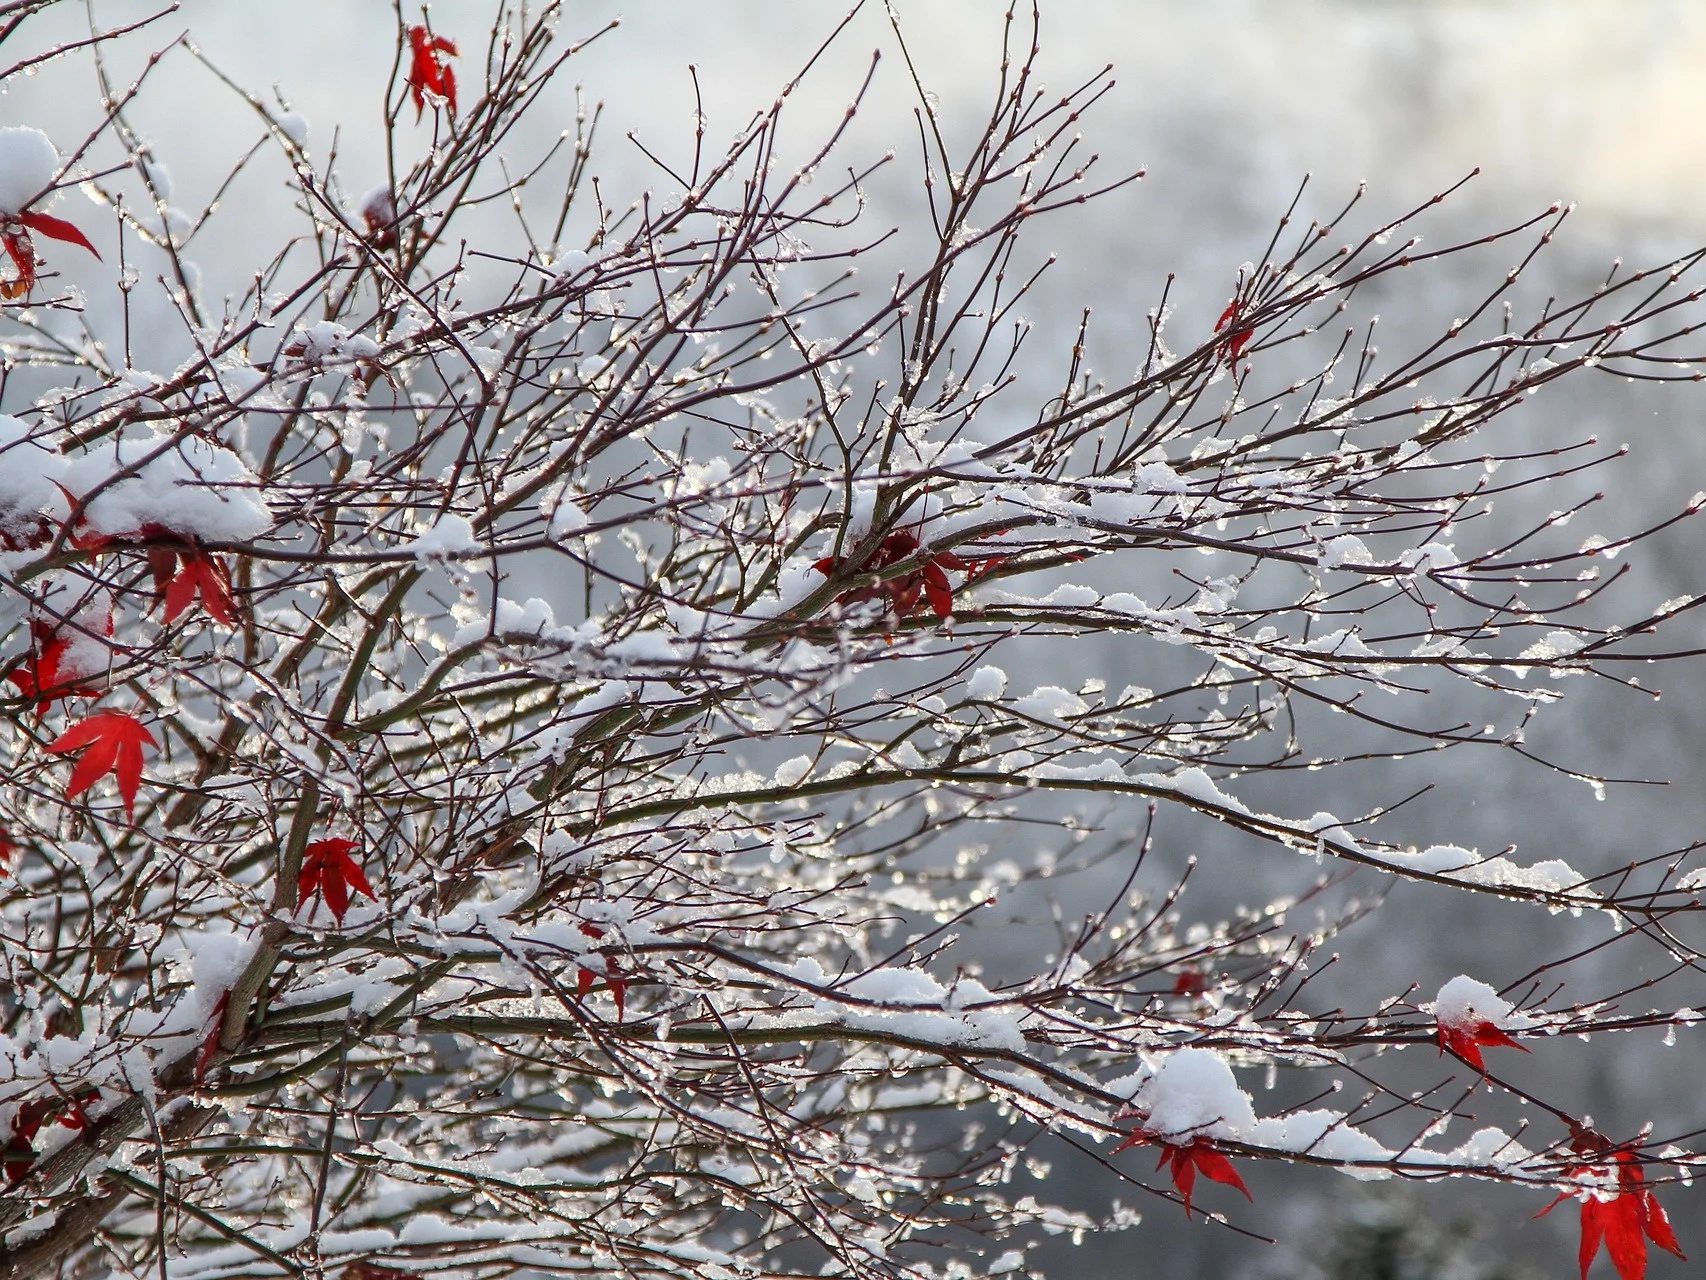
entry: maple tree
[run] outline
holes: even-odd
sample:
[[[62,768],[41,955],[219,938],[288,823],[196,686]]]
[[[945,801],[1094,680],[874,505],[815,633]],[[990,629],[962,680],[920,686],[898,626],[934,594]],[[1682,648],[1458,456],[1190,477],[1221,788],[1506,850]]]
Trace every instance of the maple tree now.
[[[92,69],[105,97],[86,137],[56,118],[0,131],[0,233],[13,266],[0,311],[0,691],[0,1135],[0,1275],[340,1275],[349,1280],[562,1273],[941,1280],[1035,1272],[1051,1239],[1145,1226],[1110,1194],[1092,1212],[1037,1170],[1074,1159],[1202,1220],[1256,1213],[1254,1170],[1478,1185],[1509,1222],[1547,1196],[1581,1201],[1580,1256],[1638,1280],[1705,1162],[1691,1110],[1599,1137],[1562,1049],[1603,1052],[1694,1025],[1701,850],[1631,850],[1585,814],[1569,851],[1483,853],[1434,828],[1464,814],[1411,799],[1497,787],[1450,757],[1610,787],[1598,764],[1556,758],[1537,731],[1590,684],[1628,689],[1692,656],[1677,622],[1704,601],[1624,571],[1706,505],[1566,496],[1636,486],[1617,447],[1523,427],[1527,404],[1562,378],[1698,379],[1703,252],[1534,303],[1523,275],[1560,234],[1562,207],[1419,252],[1444,196],[1391,219],[1295,203],[1257,263],[1164,283],[1109,379],[1092,373],[1089,320],[1053,346],[1019,319],[1077,210],[1123,202],[1137,174],[1101,177],[1078,137],[1107,81],[1045,95],[1037,13],[1007,12],[991,111],[970,130],[939,103],[893,12],[864,6],[808,66],[852,100],[804,151],[789,122],[804,78],[733,125],[702,110],[682,151],[635,136],[651,185],[616,200],[564,72],[598,32],[550,0],[397,28],[364,89],[385,107],[318,133],[153,16],[21,59],[0,80]],[[1357,929],[1391,889],[1618,930],[1500,976],[1341,974],[1385,942]],[[195,211],[175,204],[172,146],[137,123],[151,95],[204,93],[253,117],[258,138]],[[1412,349],[1375,350],[1369,310],[1508,249],[1521,259]],[[1198,912],[1190,858],[1202,851],[1261,904]],[[1372,771],[1382,799],[1344,818],[1324,809],[1328,769]],[[908,101],[920,158],[870,151],[858,129]],[[281,225],[291,233],[233,267],[201,228]],[[37,277],[33,235],[112,252]],[[836,61],[852,31],[870,31],[901,59]],[[450,61],[460,45],[483,54],[461,109]],[[1635,994],[1666,983],[1678,1011],[1639,1011]],[[529,157],[534,119],[571,121]]]

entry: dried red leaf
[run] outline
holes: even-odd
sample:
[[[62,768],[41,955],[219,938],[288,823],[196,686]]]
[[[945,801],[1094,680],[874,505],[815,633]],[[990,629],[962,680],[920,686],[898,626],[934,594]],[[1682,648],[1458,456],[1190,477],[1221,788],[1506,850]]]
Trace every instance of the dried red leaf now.
[[[194,1069],[194,1080],[198,1087],[204,1083],[206,1074],[218,1052],[230,998],[230,990],[221,994],[214,1007],[212,1015],[212,1025],[203,1040],[198,1051]]]
[[[58,1123],[65,1128],[78,1131],[85,1129],[89,1123],[86,1107],[101,1100],[101,1095],[98,1089],[92,1087],[69,1097],[66,1101],[65,1106],[57,1118]]]
[[[619,1022],[625,1017],[625,994],[629,982],[617,973],[617,958],[607,946],[599,949],[604,959],[605,973],[601,975],[584,966],[577,967],[576,984],[576,996],[582,998],[590,993],[600,976],[604,977],[617,1008]],[[597,941],[605,936],[604,927],[588,922],[583,922],[578,925],[580,933]]]
[[[1223,342],[1223,347],[1227,354],[1230,362],[1235,364],[1254,335],[1254,328],[1249,326],[1240,326],[1238,322],[1241,310],[1239,301],[1235,298],[1222,313],[1214,328],[1216,334],[1227,331],[1227,336]]]
[[[74,224],[48,214],[30,211],[24,211],[0,219],[0,241],[18,273],[15,279],[0,285],[0,296],[13,299],[27,295],[35,282],[35,253],[31,230],[51,239],[75,244],[100,257],[93,245]]]
[[[9,1183],[16,1183],[27,1177],[34,1164],[36,1154],[31,1143],[14,1133],[0,1150],[0,1164]]]
[[[23,211],[16,215],[16,220],[24,226],[54,240],[76,244],[90,252],[99,260],[100,256],[95,247],[77,227],[68,221],[41,212]]]
[[[231,597],[229,571],[219,557],[200,551],[174,552],[166,550],[167,555],[178,561],[180,565],[166,583],[161,593],[165,608],[163,623],[168,626],[190,606],[198,596],[207,614],[216,622],[228,627],[235,624],[235,611]],[[157,549],[150,549],[150,560],[152,565]],[[156,569],[157,584],[160,575]]]
[[[1182,1199],[1187,1216],[1190,1212],[1195,1179],[1199,1172],[1211,1181],[1234,1187],[1249,1200],[1254,1199],[1228,1158],[1215,1148],[1211,1139],[1199,1136],[1183,1144],[1168,1143],[1139,1128],[1130,1134],[1110,1154],[1116,1154],[1132,1146],[1157,1144],[1162,1148],[1157,1170],[1170,1164],[1170,1176]]]
[[[376,901],[376,897],[361,867],[351,855],[360,842],[345,838],[329,838],[309,843],[305,848],[298,879],[299,908],[317,891],[340,923],[348,908],[351,889]]]
[[[1603,1243],[1621,1280],[1643,1280],[1647,1266],[1647,1240],[1686,1261],[1663,1209],[1646,1183],[1639,1163],[1631,1151],[1615,1151],[1612,1157],[1615,1162],[1617,1190],[1608,1196],[1601,1186],[1586,1187],[1580,1192],[1563,1192],[1535,1216],[1544,1216],[1564,1200],[1580,1197],[1581,1238],[1578,1259],[1582,1280],[1586,1280],[1591,1263]],[[1602,1180],[1609,1176],[1610,1168],[1604,1165],[1577,1165],[1571,1172]]]
[[[417,108],[417,123],[423,117],[427,92],[444,99],[451,114],[455,115],[457,110],[455,78],[452,69],[442,61],[441,55],[459,56],[457,46],[446,37],[434,35],[423,26],[409,27],[408,36],[411,49],[411,63],[407,81],[413,101]]]
[[[9,1139],[0,1150],[0,1164],[9,1182],[16,1183],[29,1175],[36,1158],[33,1142],[41,1127],[55,1118],[64,1127],[76,1130],[84,1129],[88,1123],[85,1107],[101,1099],[99,1089],[89,1088],[72,1095],[30,1099],[21,1104],[13,1117]]]
[[[1172,990],[1174,995],[1192,996],[1205,993],[1208,984],[1206,975],[1194,969],[1184,969],[1176,975]]]
[[[1498,1046],[1515,1048],[1526,1053],[1531,1051],[1491,1022],[1485,1020],[1472,1024],[1454,1024],[1440,1023],[1436,1029],[1441,1055],[1448,1050],[1478,1071],[1485,1074],[1486,1068],[1479,1048]]]
[[[7,226],[0,230],[0,243],[13,263],[17,273],[16,279],[0,283],[0,297],[10,300],[27,295],[35,281],[35,257],[33,243],[27,231],[17,226]]]
[[[897,618],[909,617],[922,597],[940,621],[946,622],[953,613],[953,590],[945,569],[965,573],[968,585],[1006,558],[1001,556],[968,561],[949,550],[928,555],[916,570],[878,583],[853,588],[836,596],[837,603],[846,604],[885,598]],[[909,532],[898,531],[885,536],[872,554],[855,565],[840,557],[825,557],[815,562],[813,567],[827,578],[839,573],[878,573],[894,567],[913,557],[920,549],[919,539]]]
[[[57,754],[83,751],[68,780],[65,796],[68,801],[87,790],[110,771],[114,774],[128,817],[134,818],[134,803],[143,765],[142,745],[158,746],[157,742],[139,720],[126,713],[107,712],[91,716],[71,726],[45,750]]]
[[[39,717],[54,701],[76,696],[98,696],[99,690],[90,685],[84,676],[62,676],[61,667],[74,639],[60,624],[33,618],[30,624],[32,648],[23,665],[9,674],[7,679],[18,688],[21,696],[36,701],[36,713]],[[104,635],[113,636],[113,619],[110,609],[105,615]]]

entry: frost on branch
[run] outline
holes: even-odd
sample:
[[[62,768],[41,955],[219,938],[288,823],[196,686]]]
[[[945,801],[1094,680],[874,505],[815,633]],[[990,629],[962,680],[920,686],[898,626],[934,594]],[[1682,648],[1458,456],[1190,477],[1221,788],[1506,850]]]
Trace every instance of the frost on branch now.
[[[1369,297],[1394,305],[1469,249],[1541,251],[1560,210],[1408,257],[1435,207],[1371,226],[1304,191],[1268,255],[1159,300],[1127,373],[1095,374],[1088,331],[1046,336],[1020,317],[1084,198],[1118,210],[1132,175],[1103,175],[1076,137],[1101,82],[1060,99],[1033,90],[1044,63],[1015,19],[987,127],[962,134],[936,102],[906,234],[873,224],[867,187],[910,162],[783,127],[789,93],[748,121],[695,120],[693,141],[635,139],[656,168],[646,192],[616,193],[593,166],[595,110],[538,156],[509,155],[568,67],[571,12],[508,6],[497,29],[403,27],[372,67],[395,76],[380,109],[330,123],[395,161],[367,194],[303,148],[304,118],[238,86],[206,47],[172,45],[212,80],[135,83],[254,115],[263,140],[199,211],[119,109],[77,155],[88,189],[122,214],[126,260],[89,299],[11,299],[0,399],[0,685],[7,697],[0,800],[0,1135],[9,1135],[0,1272],[387,1277],[541,1272],[891,1277],[1034,1273],[1049,1239],[1141,1226],[1130,1203],[1089,1213],[1018,1173],[1089,1151],[1153,1194],[1236,1219],[1253,1169],[1509,1185],[1486,1202],[1513,1221],[1563,1190],[1626,1270],[1700,1161],[1687,1138],[1655,1129],[1581,1148],[1583,1097],[1534,1082],[1572,1032],[1598,1054],[1699,1021],[1697,994],[1648,1015],[1584,956],[1660,957],[1675,987],[1694,981],[1695,854],[1629,849],[1590,820],[1604,759],[1552,759],[1530,731],[1584,684],[1659,675],[1701,584],[1663,601],[1615,575],[1689,512],[1565,497],[1581,473],[1617,493],[1619,453],[1552,423],[1539,450],[1511,411],[1560,377],[1694,375],[1695,257],[1535,310],[1497,273],[1478,312],[1406,352],[1369,345]],[[1360,959],[1417,924],[1382,901],[1400,880],[1412,904],[1492,903],[1514,924],[1619,925],[1516,974],[1386,976]],[[1588,801],[1571,846],[1479,851],[1453,824],[1499,764],[1565,777]],[[17,235],[64,163],[50,143],[10,131],[0,213]],[[260,244],[252,192],[286,183],[299,221],[287,242]],[[1198,912],[1192,874],[1281,889],[1237,911]],[[885,56],[852,104],[855,119],[915,90]],[[62,53],[81,69],[157,37],[148,23]],[[188,258],[205,227],[237,229],[242,261]],[[1369,779],[1380,800],[1354,810],[1321,794],[1337,776]],[[1418,776],[1450,802],[1411,806]],[[833,42],[812,75],[858,55]]]

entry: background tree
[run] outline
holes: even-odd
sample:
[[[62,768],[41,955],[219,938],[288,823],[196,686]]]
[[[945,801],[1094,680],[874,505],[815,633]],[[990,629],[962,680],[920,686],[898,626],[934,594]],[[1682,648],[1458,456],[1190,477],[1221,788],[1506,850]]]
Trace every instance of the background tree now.
[[[1565,528],[1617,475],[1615,446],[1506,438],[1506,414],[1565,375],[1695,381],[1698,255],[1609,278],[1581,300],[1526,300],[1521,279],[1568,212],[1556,207],[1475,239],[1423,248],[1417,230],[1447,191],[1391,222],[1294,202],[1256,263],[1228,269],[1218,324],[1170,331],[1167,281],[1128,374],[1092,373],[1085,332],[1038,335],[1021,314],[1051,261],[1045,229],[1134,180],[1100,174],[1077,131],[1107,80],[1052,94],[1038,86],[1037,13],[1011,13],[987,122],[964,138],[943,121],[898,27],[891,38],[916,96],[914,157],[843,154],[880,69],[859,66],[847,115],[796,165],[781,140],[796,80],[721,143],[708,122],[652,157],[655,186],[629,199],[592,179],[593,110],[542,156],[510,156],[504,144],[580,46],[559,38],[560,6],[507,6],[466,27],[399,11],[384,123],[390,172],[376,185],[310,153],[303,116],[240,88],[196,49],[145,21],[57,49],[99,73],[103,124],[83,139],[0,133],[0,230],[9,259],[0,509],[11,700],[0,816],[6,846],[3,1263],[10,1273],[511,1273],[960,1275],[1018,1273],[1038,1235],[1138,1225],[1127,1204],[1087,1217],[1049,1197],[1041,1141],[1080,1152],[1189,1214],[1232,1209],[1255,1163],[1514,1184],[1513,1215],[1577,1197],[1585,1236],[1633,1280],[1651,1243],[1678,1250],[1653,1190],[1695,1168],[1686,1133],[1598,1132],[1575,1099],[1526,1088],[1523,1068],[1559,1034],[1691,1025],[1698,1013],[1631,1013],[1571,977],[1599,934],[1518,974],[1470,975],[1347,1010],[1313,995],[1329,945],[1395,882],[1617,920],[1684,991],[1694,975],[1692,850],[1645,851],[1609,873],[1482,854],[1409,824],[1401,790],[1377,811],[1335,816],[1310,797],[1320,770],[1443,752],[1513,754],[1604,784],[1523,737],[1569,681],[1688,656],[1665,625],[1706,596],[1653,601],[1617,587],[1627,550],[1693,512],[1619,503],[1609,534]],[[228,204],[180,210],[165,161],[129,121],[160,68],[200,60],[290,164],[302,234],[256,255],[247,294],[209,298],[186,247]],[[1315,858],[1321,874],[1305,894],[1198,923],[1152,851],[1187,843],[1218,859]],[[1432,341],[1395,357],[1378,351],[1364,298],[1489,251],[1511,259]],[[132,316],[145,289],[170,299],[187,355],[169,374],[132,367]],[[1039,954],[998,945],[1070,875],[1102,894]],[[866,188],[911,165],[928,243],[868,224]],[[1113,692],[1089,670],[1104,643],[1143,645],[1154,679]],[[59,286],[56,266],[92,251],[114,272],[99,304]],[[1280,1072],[1302,1078],[1296,1101],[1257,1109],[1246,1085]],[[803,74],[847,76],[852,55],[834,36]],[[111,73],[119,49],[155,52],[134,84]],[[1,8],[9,37],[48,5]],[[1330,1108],[1328,1072],[1360,1091]]]

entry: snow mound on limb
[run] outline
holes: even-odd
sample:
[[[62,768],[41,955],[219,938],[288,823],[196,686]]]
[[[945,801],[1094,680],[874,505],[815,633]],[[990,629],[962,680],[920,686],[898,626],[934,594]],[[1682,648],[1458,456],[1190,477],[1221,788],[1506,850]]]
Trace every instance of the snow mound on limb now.
[[[80,526],[89,533],[108,538],[131,538],[142,534],[147,525],[206,542],[244,542],[271,530],[274,518],[259,496],[259,481],[236,454],[200,438],[186,435],[178,438],[123,436],[95,447],[70,462],[63,480],[67,490],[85,501]]]
[[[23,210],[52,183],[60,164],[59,154],[44,132],[30,127],[9,127],[0,130],[0,216],[14,217]]]

